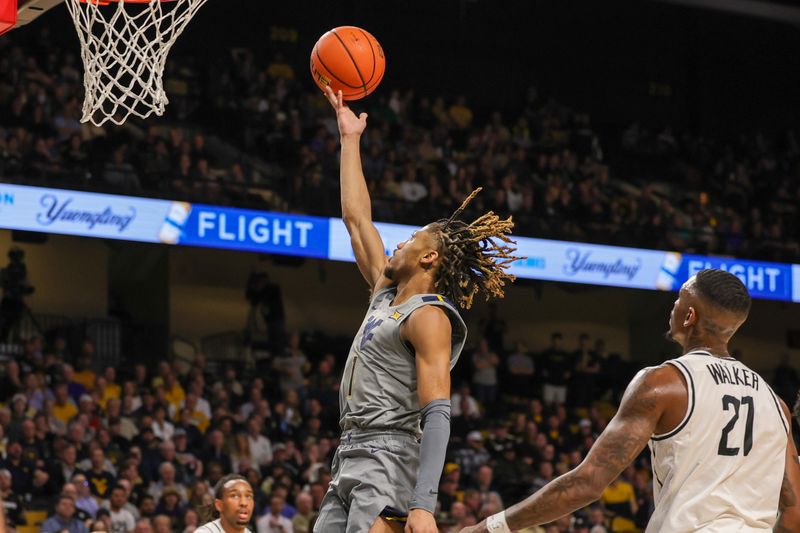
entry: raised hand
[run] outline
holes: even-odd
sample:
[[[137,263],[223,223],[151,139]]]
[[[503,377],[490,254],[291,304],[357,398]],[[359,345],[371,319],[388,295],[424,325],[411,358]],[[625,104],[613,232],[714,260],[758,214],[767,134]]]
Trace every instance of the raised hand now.
[[[360,136],[366,127],[367,113],[361,113],[357,118],[355,114],[344,101],[341,90],[336,93],[327,85],[325,88],[325,94],[337,114],[337,120],[341,137],[352,136]]]

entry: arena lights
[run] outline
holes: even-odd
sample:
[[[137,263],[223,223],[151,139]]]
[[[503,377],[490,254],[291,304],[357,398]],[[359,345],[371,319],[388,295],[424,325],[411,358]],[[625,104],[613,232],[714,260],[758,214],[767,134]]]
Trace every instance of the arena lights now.
[[[349,236],[341,219],[304,216],[143,198],[4,184],[0,186],[0,228],[173,245],[183,245],[320,258],[341,261],[354,261]],[[755,298],[800,302],[800,265],[796,265],[683,254],[660,251],[518,237],[519,254],[528,258],[513,264],[511,272],[521,278],[654,290],[676,291],[688,277],[705,268],[720,268],[739,276]],[[399,224],[377,223],[388,253],[400,242],[408,238],[416,228]]]

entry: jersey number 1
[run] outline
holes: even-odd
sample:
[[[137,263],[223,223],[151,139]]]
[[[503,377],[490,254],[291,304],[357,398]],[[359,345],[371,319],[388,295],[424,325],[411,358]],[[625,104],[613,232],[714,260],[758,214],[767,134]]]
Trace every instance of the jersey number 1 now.
[[[749,396],[742,397],[741,400],[731,395],[725,395],[722,399],[722,406],[724,411],[728,411],[729,407],[733,407],[734,415],[723,429],[718,449],[718,455],[727,456],[735,456],[739,454],[740,448],[736,447],[732,448],[728,446],[728,440],[729,434],[734,428],[739,418],[739,411],[742,404],[748,405],[743,447],[743,455],[747,456],[752,449],[753,439],[754,405],[753,398]]]

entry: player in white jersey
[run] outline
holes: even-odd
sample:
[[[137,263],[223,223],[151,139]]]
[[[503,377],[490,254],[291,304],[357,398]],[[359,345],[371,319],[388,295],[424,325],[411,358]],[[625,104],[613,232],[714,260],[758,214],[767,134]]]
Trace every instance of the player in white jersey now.
[[[215,500],[209,512],[210,516],[205,517],[206,523],[195,530],[195,533],[252,533],[247,527],[251,520],[254,506],[254,493],[250,484],[243,476],[232,474],[219,479],[214,489]]]
[[[602,492],[649,444],[653,458],[655,509],[646,533],[703,533],[800,532],[800,467],[791,432],[789,408],[777,398],[763,379],[728,354],[728,341],[747,318],[751,300],[743,283],[735,276],[721,270],[703,270],[684,284],[670,316],[668,336],[682,346],[683,356],[656,367],[643,369],[630,383],[618,411],[580,465],[549,484],[524,501],[471,528],[464,529],[461,533],[508,532],[550,522],[598,500]]]

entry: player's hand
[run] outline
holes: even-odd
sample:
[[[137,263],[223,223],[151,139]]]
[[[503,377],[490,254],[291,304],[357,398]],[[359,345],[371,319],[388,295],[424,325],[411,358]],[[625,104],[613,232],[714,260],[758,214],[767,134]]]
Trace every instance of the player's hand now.
[[[361,135],[366,127],[367,113],[361,113],[357,118],[355,114],[343,100],[342,92],[334,93],[330,86],[325,86],[325,94],[337,114],[337,120],[341,137]]]
[[[421,509],[412,509],[408,516],[405,529],[405,533],[438,533],[438,529],[433,515],[428,511]]]

